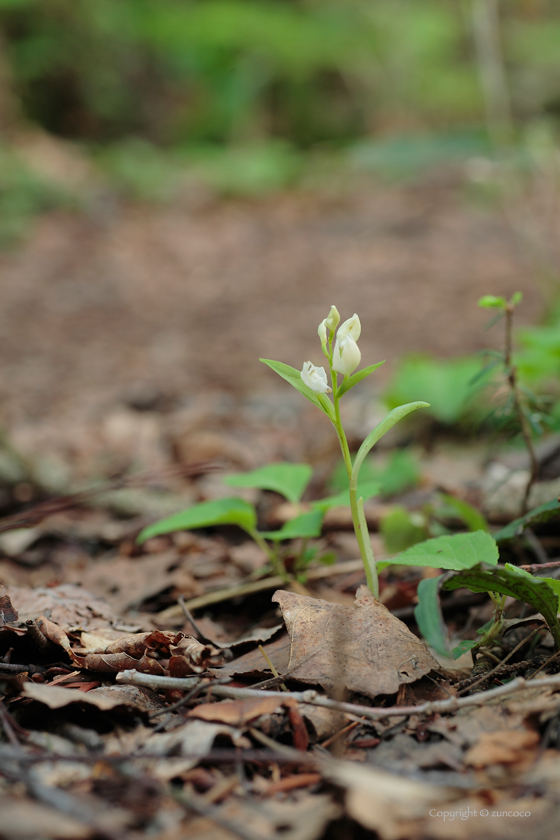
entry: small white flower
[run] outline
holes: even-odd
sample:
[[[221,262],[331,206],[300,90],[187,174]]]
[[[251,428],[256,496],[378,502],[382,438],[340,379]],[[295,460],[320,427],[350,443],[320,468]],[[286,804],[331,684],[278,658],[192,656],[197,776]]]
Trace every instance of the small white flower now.
[[[361,353],[353,337],[347,334],[342,340],[337,335],[333,356],[332,366],[334,370],[346,376],[352,373],[359,364],[361,359]]]
[[[304,384],[308,386],[313,392],[318,394],[323,393],[328,393],[332,390],[328,385],[326,372],[323,367],[316,367],[309,361],[304,363],[301,373],[301,377]]]
[[[361,324],[358,315],[354,314],[351,318],[345,321],[338,330],[337,335],[337,341],[341,342],[348,336],[352,338],[354,342],[357,342],[361,333]]]
[[[327,330],[333,330],[337,327],[340,322],[340,315],[336,307],[337,306],[332,305],[329,314],[323,323],[324,323]]]
[[[327,348],[326,347],[327,341],[327,329],[326,324],[327,318],[320,323],[318,329],[318,333],[323,349]]]

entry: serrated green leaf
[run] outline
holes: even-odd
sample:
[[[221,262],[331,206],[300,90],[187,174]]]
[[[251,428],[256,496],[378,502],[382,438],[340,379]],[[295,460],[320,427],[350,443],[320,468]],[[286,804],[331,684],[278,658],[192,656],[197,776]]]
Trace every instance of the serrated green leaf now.
[[[557,511],[560,511],[560,503],[556,498],[549,502],[545,503],[530,511],[526,514],[513,521],[493,535],[497,542],[503,542],[514,538],[521,535],[526,525],[547,521],[553,517]]]
[[[264,359],[259,359],[289,383],[305,397],[324,412],[332,421],[335,417],[334,408],[330,400],[323,394],[320,395],[313,392],[308,386],[304,384],[301,378],[301,372],[290,366],[284,363],[272,360]]]
[[[235,474],[224,477],[224,483],[234,487],[257,488],[274,491],[282,495],[293,503],[299,502],[312,476],[312,467],[307,464],[278,463],[267,465],[246,473]]]
[[[400,420],[416,409],[424,407],[430,407],[428,403],[420,401],[410,403],[395,407],[387,415],[370,433],[363,442],[359,449],[354,462],[352,473],[353,478],[357,478],[359,471],[364,460],[371,449],[380,438]]]
[[[414,610],[414,614],[419,630],[426,642],[440,654],[444,656],[449,656],[449,649],[446,629],[441,610],[439,595],[439,588],[443,575],[433,578],[426,578],[419,582],[417,591],[418,603]]]
[[[324,515],[322,510],[314,510],[296,517],[283,525],[282,528],[276,531],[260,532],[262,537],[274,541],[279,541],[300,538],[314,538],[320,536],[323,517]]]
[[[343,381],[338,391],[339,396],[343,395],[353,387],[373,372],[383,364],[385,360],[367,367],[355,373],[347,379]]]
[[[392,559],[392,564],[403,565],[425,566],[459,571],[471,568],[481,563],[496,565],[498,560],[498,550],[495,541],[487,532],[481,530],[474,532],[440,536],[415,545]]]
[[[466,653],[474,647],[478,643],[473,640],[463,640],[456,646],[452,649],[451,653],[454,660],[459,659],[462,655]]]
[[[312,502],[313,507],[320,510],[325,511],[335,507],[350,506],[349,489],[346,489],[337,494]],[[366,481],[358,484],[357,495],[358,499],[361,496],[366,501],[374,496],[378,495],[380,490],[380,481]]]
[[[504,568],[490,571],[479,569],[472,569],[458,573],[444,583],[441,587],[446,590],[451,590],[464,587],[474,592],[496,592],[507,595],[530,604],[544,617],[553,636],[557,647],[560,647],[560,625],[557,618],[558,608],[558,596],[544,579],[538,578],[521,569],[510,564],[506,564]]]
[[[188,530],[225,524],[236,525],[250,533],[255,529],[257,519],[254,506],[244,500],[237,498],[224,498],[196,504],[186,510],[170,516],[143,529],[137,539],[140,544],[154,536],[165,534],[181,530]]]

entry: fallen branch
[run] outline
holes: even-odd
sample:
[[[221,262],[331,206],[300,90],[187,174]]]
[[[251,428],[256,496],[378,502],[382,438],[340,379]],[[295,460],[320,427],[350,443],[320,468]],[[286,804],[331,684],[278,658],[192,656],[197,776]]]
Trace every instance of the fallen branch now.
[[[260,697],[277,697],[280,705],[288,697],[303,704],[320,706],[347,714],[376,720],[396,716],[408,716],[416,714],[430,714],[453,711],[466,706],[483,705],[490,701],[526,687],[540,687],[548,686],[560,689],[560,674],[536,680],[530,680],[519,677],[504,685],[466,697],[452,697],[445,700],[431,701],[415,706],[372,707],[346,702],[341,702],[319,695],[314,689],[301,692],[279,692],[209,684],[213,695],[227,698],[242,699]],[[192,681],[188,685],[183,685],[188,680],[147,674],[141,674],[133,670],[127,670],[119,673],[116,678],[118,683],[127,683],[159,690],[173,688],[179,689],[192,687]]]

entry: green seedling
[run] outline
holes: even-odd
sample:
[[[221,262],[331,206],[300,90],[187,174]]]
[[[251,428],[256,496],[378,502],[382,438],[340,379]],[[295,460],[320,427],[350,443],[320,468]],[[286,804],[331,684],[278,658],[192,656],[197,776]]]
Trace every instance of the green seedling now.
[[[523,496],[521,514],[527,513],[531,488],[537,479],[539,467],[533,443],[533,436],[542,433],[543,413],[542,409],[543,401],[520,383],[516,364],[513,359],[513,317],[515,309],[522,299],[522,294],[516,291],[508,301],[502,297],[488,295],[481,298],[478,303],[479,307],[497,310],[497,314],[493,317],[487,326],[491,326],[505,316],[505,339],[503,352],[490,351],[491,359],[481,373],[485,373],[499,366],[502,370],[508,392],[508,396],[504,405],[492,415],[504,428],[513,423],[521,433],[523,442],[529,456],[530,473]]]
[[[361,324],[357,313],[340,325],[340,316],[336,307],[332,306],[329,315],[320,324],[318,330],[323,354],[327,361],[329,374],[323,367],[317,367],[310,361],[305,363],[301,372],[281,362],[265,359],[261,360],[287,381],[326,415],[333,425],[339,441],[346,470],[353,524],[365,571],[368,586],[375,596],[379,595],[378,575],[364,512],[364,498],[358,487],[360,470],[368,454],[377,441],[402,418],[416,409],[429,406],[426,402],[418,401],[395,407],[370,433],[362,443],[353,462],[341,418],[340,400],[348,391],[375,371],[382,362],[370,366],[354,373],[361,360],[361,353],[357,344],[361,331]]]
[[[276,531],[259,531],[257,525],[257,513],[254,505],[239,497],[229,497],[200,503],[144,528],[137,539],[141,543],[152,537],[177,531],[211,527],[222,525],[234,525],[245,531],[261,548],[268,558],[270,570],[287,578],[282,548],[282,544],[297,540],[303,541],[294,563],[296,571],[300,570],[316,555],[316,551],[308,545],[308,541],[320,536],[324,517],[327,511],[334,507],[350,505],[349,490],[311,503],[311,510],[303,510],[299,504],[312,476],[312,468],[306,464],[277,463],[264,466],[251,472],[226,476],[223,481],[231,487],[263,489],[276,492],[300,508],[300,513]],[[379,483],[370,481],[360,484],[359,490],[362,497],[367,500],[379,492]]]

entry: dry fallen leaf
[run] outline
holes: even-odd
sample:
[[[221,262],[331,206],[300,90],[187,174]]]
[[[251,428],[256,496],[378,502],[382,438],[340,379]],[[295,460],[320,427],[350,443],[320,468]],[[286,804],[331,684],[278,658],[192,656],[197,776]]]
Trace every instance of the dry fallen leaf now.
[[[12,604],[8,595],[0,595],[0,626],[14,622],[18,620],[18,614]],[[0,589],[2,588],[0,583]]]
[[[290,657],[287,670],[291,677],[305,683],[318,684],[327,690],[344,688],[370,696],[395,693],[401,684],[416,681],[430,671],[439,669],[438,664],[427,649],[409,629],[377,600],[366,587],[362,586],[358,590],[353,607],[338,605],[284,591],[277,591],[272,598],[280,605],[291,641]]]
[[[503,730],[499,731],[483,733],[475,746],[470,748],[465,757],[465,763],[478,769],[496,764],[524,764],[533,760],[540,740],[539,733],[532,731],[520,731]]]
[[[276,697],[265,696],[241,700],[226,700],[226,701],[201,704],[190,711],[186,717],[218,722],[236,726],[242,726],[264,714],[271,714],[282,706],[282,700]],[[287,704],[289,701],[289,695],[287,695]]]
[[[134,686],[107,686],[85,692],[83,691],[45,684],[26,682],[23,688],[23,696],[37,701],[53,709],[63,708],[73,703],[82,703],[94,706],[102,711],[107,711],[120,706],[129,706],[148,713],[160,710],[164,705],[155,693],[147,689]]]
[[[446,807],[446,803],[457,796],[457,791],[452,787],[427,783],[410,779],[382,770],[372,768],[346,761],[335,761],[331,759],[321,763],[321,771],[324,777],[346,791],[346,807],[349,815],[367,829],[372,829],[384,840],[410,840],[410,825],[409,821],[424,818],[430,809]],[[453,810],[453,805],[447,806],[446,810]]]

